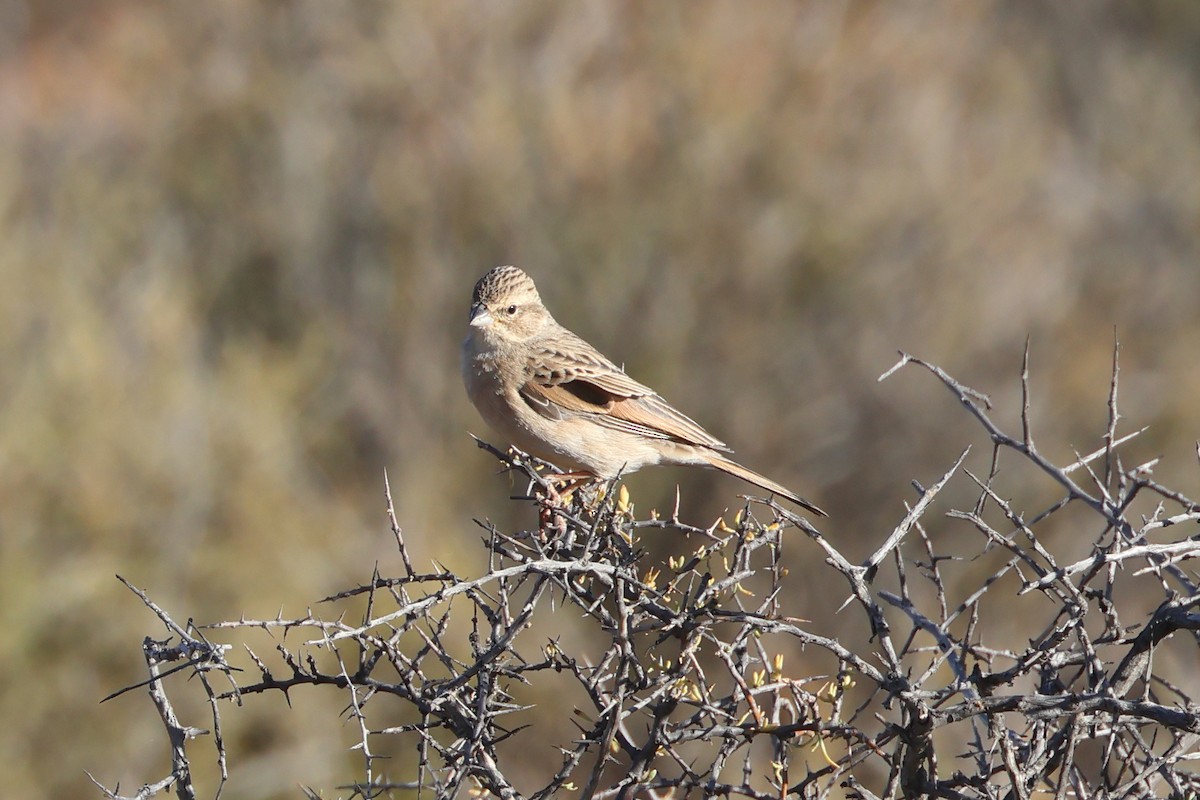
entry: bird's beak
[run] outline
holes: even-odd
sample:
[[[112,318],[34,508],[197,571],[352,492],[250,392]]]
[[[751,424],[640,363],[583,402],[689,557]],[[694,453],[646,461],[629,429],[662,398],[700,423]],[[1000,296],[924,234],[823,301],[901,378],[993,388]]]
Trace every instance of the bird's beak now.
[[[485,306],[481,303],[477,303],[471,306],[469,321],[469,325],[473,327],[486,327],[491,325],[494,321],[493,317]]]

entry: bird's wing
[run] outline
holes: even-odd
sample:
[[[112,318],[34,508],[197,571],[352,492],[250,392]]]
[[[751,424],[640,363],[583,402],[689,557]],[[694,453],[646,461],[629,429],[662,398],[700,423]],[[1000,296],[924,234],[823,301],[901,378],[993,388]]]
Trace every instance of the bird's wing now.
[[[731,452],[724,443],[712,436],[694,421],[674,408],[650,388],[634,380],[582,339],[572,334],[558,337],[552,344],[535,347],[527,366],[527,378],[520,391],[523,398],[534,410],[546,417],[556,419],[583,414],[597,424],[646,437],[676,441]]]

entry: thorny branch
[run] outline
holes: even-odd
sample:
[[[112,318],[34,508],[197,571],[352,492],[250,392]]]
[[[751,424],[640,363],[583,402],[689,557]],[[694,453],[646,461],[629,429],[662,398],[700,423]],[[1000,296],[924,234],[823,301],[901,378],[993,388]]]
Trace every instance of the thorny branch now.
[[[526,481],[540,516],[536,529],[507,532],[482,522],[482,574],[415,570],[388,495],[388,518],[401,555],[402,576],[382,577],[324,599],[333,614],[182,626],[132,586],[179,643],[145,641],[150,693],[166,728],[173,758],[170,776],[140,788],[138,799],[174,788],[178,797],[196,797],[185,743],[202,732],[177,721],[165,689],[187,690],[158,665],[172,660],[201,678],[211,704],[223,785],[227,749],[219,738],[221,701],[325,686],[347,694],[346,714],[356,725],[364,772],[349,788],[354,796],[550,798],[712,797],[965,797],[1196,796],[1200,708],[1193,699],[1200,599],[1188,561],[1200,556],[1200,504],[1151,480],[1153,461],[1125,470],[1119,452],[1140,432],[1119,436],[1116,347],[1102,447],[1061,467],[1040,452],[1030,422],[1031,394],[1028,346],[1021,370],[1021,430],[1009,435],[990,417],[990,401],[938,367],[906,354],[881,380],[907,365],[922,367],[943,384],[982,427],[993,445],[986,476],[964,468],[964,451],[918,499],[865,562],[856,565],[806,520],[770,500],[747,500],[734,519],[699,528],[672,516],[638,518],[625,493],[612,485],[560,494],[537,460],[480,444]],[[805,546],[795,528],[814,541],[870,633],[863,643],[791,616],[786,548]],[[248,681],[199,630],[233,638],[252,630],[303,632],[306,641],[265,659],[247,647]],[[1042,510],[1025,508],[1001,487],[999,463],[1006,452],[1024,469],[1050,477],[1063,493]],[[546,742],[530,724],[535,703],[549,704],[577,729],[570,739]],[[1051,529],[1066,508],[1083,508],[1090,528],[1068,521],[1072,542],[1090,541],[1091,555],[1065,557]],[[526,633],[565,611],[589,628],[590,645]],[[979,490],[973,506],[930,518],[947,484],[964,481]],[[673,530],[687,552],[660,563],[645,552],[643,533]],[[551,747],[559,754],[534,783],[524,754]],[[1130,510],[1141,494],[1156,498],[1148,513],[1136,518]],[[232,688],[216,693],[205,678],[222,671]],[[366,599],[366,614],[350,623],[347,603]],[[380,761],[381,743],[408,757]]]

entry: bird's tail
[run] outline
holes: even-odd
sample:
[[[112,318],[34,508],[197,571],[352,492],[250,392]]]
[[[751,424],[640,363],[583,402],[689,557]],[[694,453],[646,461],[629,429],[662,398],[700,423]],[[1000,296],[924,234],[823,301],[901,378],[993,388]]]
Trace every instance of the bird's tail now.
[[[757,486],[767,491],[781,496],[819,516],[828,516],[825,512],[815,505],[778,483],[714,452],[709,451],[703,454],[705,462],[708,466],[732,475]]]

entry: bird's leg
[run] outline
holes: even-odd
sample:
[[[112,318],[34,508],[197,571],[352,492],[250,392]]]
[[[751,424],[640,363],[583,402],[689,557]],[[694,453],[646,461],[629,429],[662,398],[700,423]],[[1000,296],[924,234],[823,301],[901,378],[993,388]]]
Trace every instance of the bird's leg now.
[[[545,532],[553,521],[557,533],[563,536],[566,532],[566,520],[560,516],[555,522],[553,512],[554,507],[563,508],[570,502],[572,494],[575,490],[596,480],[596,476],[589,472],[564,472],[543,475],[544,483],[540,484],[545,493],[543,503],[539,513],[539,526]]]
[[[594,473],[583,471],[555,473],[544,476],[549,484],[559,484],[563,486],[554,494],[564,503],[569,503],[573,492],[577,489],[596,481],[597,477]]]
[[[539,529],[543,543],[548,539],[547,532],[555,521],[553,509],[560,505],[556,496],[546,495],[539,498],[540,502],[538,514],[539,522]],[[559,517],[555,526],[558,534],[565,534],[565,520]],[[555,491],[550,488],[550,492]]]

